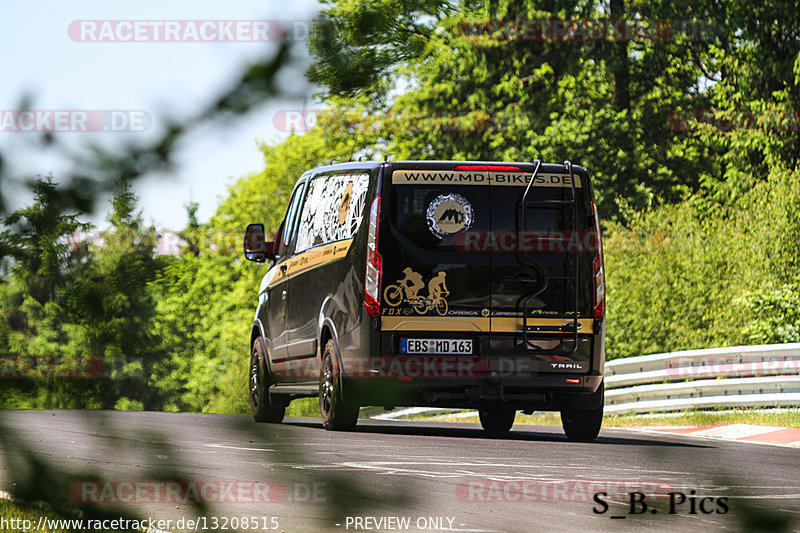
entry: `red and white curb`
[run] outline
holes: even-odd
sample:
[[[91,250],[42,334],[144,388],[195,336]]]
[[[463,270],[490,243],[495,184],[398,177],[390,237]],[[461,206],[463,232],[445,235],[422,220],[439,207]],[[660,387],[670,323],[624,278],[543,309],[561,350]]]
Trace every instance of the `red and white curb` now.
[[[800,448],[800,428],[777,427],[742,424],[732,424],[728,425],[694,426],[649,426],[637,429],[647,431],[685,435],[695,437],[709,438],[763,444],[785,446]]]

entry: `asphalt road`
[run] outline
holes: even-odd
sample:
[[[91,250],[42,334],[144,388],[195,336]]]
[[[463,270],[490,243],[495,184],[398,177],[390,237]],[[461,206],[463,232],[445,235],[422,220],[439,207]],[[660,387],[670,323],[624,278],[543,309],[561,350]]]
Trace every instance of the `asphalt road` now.
[[[797,530],[800,526],[800,449],[697,439],[676,435],[655,436],[624,429],[604,429],[594,443],[567,442],[560,428],[517,426],[505,437],[489,438],[477,425],[364,420],[352,434],[327,432],[313,419],[289,419],[282,425],[256,424],[244,416],[124,412],[70,411],[46,412],[0,411],[0,490],[30,490],[29,498],[52,498],[64,504],[88,504],[90,512],[112,517],[132,514],[172,522],[171,531],[234,527],[254,531],[460,531],[464,532],[601,531],[747,531]],[[187,529],[186,519],[201,519]]]

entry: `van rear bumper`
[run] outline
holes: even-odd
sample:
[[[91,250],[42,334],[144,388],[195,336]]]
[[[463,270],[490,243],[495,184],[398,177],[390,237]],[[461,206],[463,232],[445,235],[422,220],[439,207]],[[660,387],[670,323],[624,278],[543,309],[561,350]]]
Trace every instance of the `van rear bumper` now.
[[[385,378],[363,379],[344,379],[344,388],[347,401],[362,405],[447,407],[467,408],[490,404],[505,404],[519,409],[548,410],[559,410],[568,404],[582,403],[597,395],[603,381],[603,376],[598,374],[574,374],[560,373],[507,377],[489,377],[478,379],[458,379],[450,380],[434,379],[397,379]]]

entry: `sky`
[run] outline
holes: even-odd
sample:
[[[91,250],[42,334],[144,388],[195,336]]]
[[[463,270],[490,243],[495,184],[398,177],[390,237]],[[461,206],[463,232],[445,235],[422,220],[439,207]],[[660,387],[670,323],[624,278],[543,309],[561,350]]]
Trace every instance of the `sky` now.
[[[154,139],[166,117],[185,118],[203,108],[231,85],[244,66],[274,51],[276,43],[252,41],[252,35],[272,40],[276,20],[287,29],[295,42],[292,60],[280,78],[280,85],[289,95],[272,100],[242,119],[226,124],[208,124],[188,136],[180,146],[174,173],[142,178],[134,186],[145,221],[165,230],[179,230],[186,224],[185,204],[191,200],[199,203],[199,221],[207,222],[234,179],[263,170],[263,157],[257,146],[257,139],[275,144],[290,134],[285,118],[308,105],[318,88],[311,86],[302,75],[309,61],[304,38],[310,21],[320,8],[315,0],[286,2],[239,0],[232,2],[186,0],[118,2],[99,1],[67,2],[33,0],[5,3],[0,24],[0,148],[15,175],[34,176],[52,174],[57,181],[66,164],[63,156],[32,149],[35,134],[19,131],[36,123],[18,115],[23,96],[31,99],[30,109],[39,112],[39,117],[53,124],[59,119],[65,130],[55,133],[69,152],[80,152],[93,142],[110,148],[126,139]],[[32,203],[28,190],[5,183],[4,192],[10,210]],[[103,229],[108,211],[108,200],[100,202],[98,213],[86,218]],[[168,36],[162,21],[180,21],[180,25],[167,42],[152,42],[157,34],[162,41]],[[211,42],[214,35],[231,35],[237,42]],[[96,132],[72,131],[93,128],[99,115],[102,127]],[[196,42],[189,42],[192,27],[202,33]],[[224,21],[243,21],[239,31]],[[134,30],[145,40],[134,41]],[[103,33],[103,28],[112,28],[113,33]],[[133,21],[141,21],[137,31]],[[102,41],[110,35],[115,41]]]

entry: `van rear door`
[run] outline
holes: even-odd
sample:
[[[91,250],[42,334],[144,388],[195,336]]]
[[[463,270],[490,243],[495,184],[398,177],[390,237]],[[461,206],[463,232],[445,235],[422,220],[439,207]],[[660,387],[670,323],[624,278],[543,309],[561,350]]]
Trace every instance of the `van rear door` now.
[[[594,249],[588,177],[583,169],[559,165],[488,163],[418,162],[389,164],[391,179],[389,235],[380,247],[384,256],[382,330],[425,332],[434,340],[468,330],[483,340],[472,351],[491,358],[491,370],[514,375],[547,372],[585,372],[589,370],[592,331],[592,261]],[[392,354],[412,352],[408,341],[416,337],[400,335],[392,346]],[[412,351],[437,349],[428,343],[414,343]]]
[[[381,330],[393,333],[383,345],[384,354],[402,355],[488,356],[488,341],[491,282],[491,254],[465,254],[454,248],[454,239],[468,229],[484,232],[491,228],[491,197],[488,183],[480,173],[463,173],[454,171],[452,163],[432,162],[408,163],[390,163],[385,174],[389,176],[384,191],[389,190],[381,209],[389,209],[388,224],[383,226],[379,243],[383,260],[381,316]]]
[[[521,173],[523,180],[513,179],[515,173],[495,173],[491,190],[493,210],[492,233],[477,240],[475,249],[492,253],[492,272],[491,343],[492,369],[503,375],[515,375],[548,372],[587,372],[590,365],[593,291],[592,286],[592,261],[595,250],[587,176],[583,170],[572,169],[567,165],[546,165]]]

